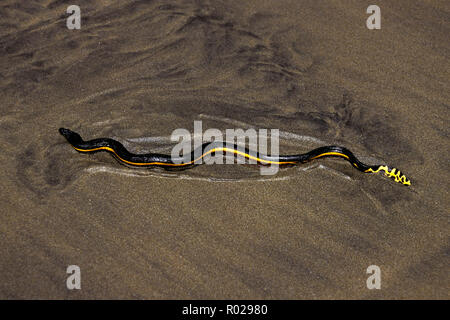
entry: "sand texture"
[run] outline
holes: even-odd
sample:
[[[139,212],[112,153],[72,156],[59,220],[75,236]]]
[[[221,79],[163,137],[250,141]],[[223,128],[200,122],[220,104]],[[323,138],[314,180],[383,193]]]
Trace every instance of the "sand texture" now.
[[[113,298],[162,299],[369,299],[450,298],[449,257],[449,193],[450,11],[449,1],[376,1],[382,13],[382,30],[367,30],[367,1],[261,1],[128,1],[78,0],[82,19],[81,30],[66,29],[67,6],[75,3],[57,0],[25,1],[3,0],[0,4],[0,298],[67,299]],[[383,162],[401,169],[413,182],[408,188],[380,175],[363,174],[341,159],[324,159],[301,166],[282,168],[276,176],[260,176],[258,167],[246,165],[199,166],[183,172],[126,168],[105,152],[89,155],[77,153],[58,132],[59,127],[71,128],[86,138],[113,137],[135,152],[167,152],[171,150],[170,134],[177,128],[193,129],[194,120],[202,120],[204,128],[275,128],[281,131],[280,153],[301,153],[322,145],[343,145],[367,162]],[[366,289],[366,267],[374,264],[382,268],[382,290]],[[70,291],[66,287],[68,264],[81,267],[82,289]]]

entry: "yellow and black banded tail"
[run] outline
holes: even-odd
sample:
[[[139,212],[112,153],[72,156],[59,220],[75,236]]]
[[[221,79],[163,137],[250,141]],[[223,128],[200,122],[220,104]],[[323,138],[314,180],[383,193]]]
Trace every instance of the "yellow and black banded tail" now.
[[[388,166],[382,165],[381,165],[374,169],[373,166],[365,171],[367,173],[377,173],[381,171],[383,171],[385,175],[385,176],[389,177],[393,179],[397,182],[407,186],[410,186],[411,184],[410,180],[399,170],[395,168],[391,168],[391,170]]]

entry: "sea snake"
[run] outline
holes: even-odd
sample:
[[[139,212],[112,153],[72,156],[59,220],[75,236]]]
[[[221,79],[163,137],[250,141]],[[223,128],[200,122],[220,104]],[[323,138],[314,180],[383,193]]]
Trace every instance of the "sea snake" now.
[[[188,154],[173,158],[171,155],[153,153],[143,154],[134,154],[130,152],[119,142],[113,139],[107,138],[100,138],[87,141],[84,141],[79,134],[68,129],[60,128],[59,133],[64,136],[74,149],[80,152],[88,153],[102,151],[106,151],[112,154],[121,162],[128,165],[144,167],[149,166],[155,166],[169,168],[188,168],[194,165],[202,163],[202,159],[209,154],[213,155],[216,152],[227,152],[253,160],[260,164],[267,165],[273,164],[282,165],[294,165],[308,162],[312,160],[324,157],[338,157],[343,158],[352,164],[353,167],[362,172],[367,173],[373,173],[384,172],[385,175],[404,185],[408,186],[412,183],[398,169],[389,167],[386,165],[367,165],[358,160],[354,154],[349,150],[343,147],[337,146],[325,146],[317,148],[304,154],[271,156],[263,154],[243,148],[239,146],[216,141],[205,143],[195,150]]]

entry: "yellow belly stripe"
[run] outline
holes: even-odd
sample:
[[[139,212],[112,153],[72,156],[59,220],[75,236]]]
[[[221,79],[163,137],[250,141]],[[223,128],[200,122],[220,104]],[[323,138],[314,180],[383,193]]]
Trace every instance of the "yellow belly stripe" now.
[[[252,159],[262,163],[269,164],[296,164],[296,162],[282,162],[267,160],[252,156],[246,153],[237,150],[224,147],[220,148],[214,148],[203,154],[196,159],[189,162],[179,164],[158,162],[140,163],[132,162],[124,159],[119,156],[115,151],[115,150],[109,147],[101,147],[90,149],[82,149],[74,147],[77,151],[84,152],[91,152],[103,150],[108,151],[112,153],[121,161],[128,164],[138,166],[160,165],[169,166],[184,166],[192,164],[196,162],[207,155],[214,152],[221,151],[226,151],[235,153],[250,159]]]
[[[327,153],[323,153],[316,156],[312,158],[311,159],[311,160],[319,158],[325,156],[330,156],[330,155],[343,157],[344,158],[348,160],[349,160],[349,157],[346,155],[342,153],[334,152],[325,152]]]

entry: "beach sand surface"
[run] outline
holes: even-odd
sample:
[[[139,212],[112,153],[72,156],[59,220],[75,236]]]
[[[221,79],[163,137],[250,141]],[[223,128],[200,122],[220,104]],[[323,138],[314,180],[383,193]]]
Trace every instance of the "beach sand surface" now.
[[[449,167],[450,41],[450,7],[447,1],[377,1],[382,17],[380,30],[366,29],[368,1],[124,1],[78,0],[81,11],[81,30],[68,30],[66,25],[68,1],[22,1],[4,0],[0,5],[0,192],[0,299],[89,299],[93,298],[148,299],[449,299]],[[384,163],[402,170],[412,182],[407,188],[381,175],[363,174],[341,159],[323,159],[304,165],[280,169],[277,175],[264,176],[252,165],[207,165],[180,172],[124,167],[107,153],[78,154],[57,131],[62,126],[78,132],[86,139],[109,137],[119,140],[131,151],[171,153],[171,133],[180,127],[192,131],[196,120],[202,121],[203,128],[280,129],[280,154],[302,153],[323,145],[343,145],[367,163]],[[67,290],[67,266],[78,265],[81,270],[81,290]],[[366,285],[368,266],[377,264],[381,271],[381,290],[369,290]]]

